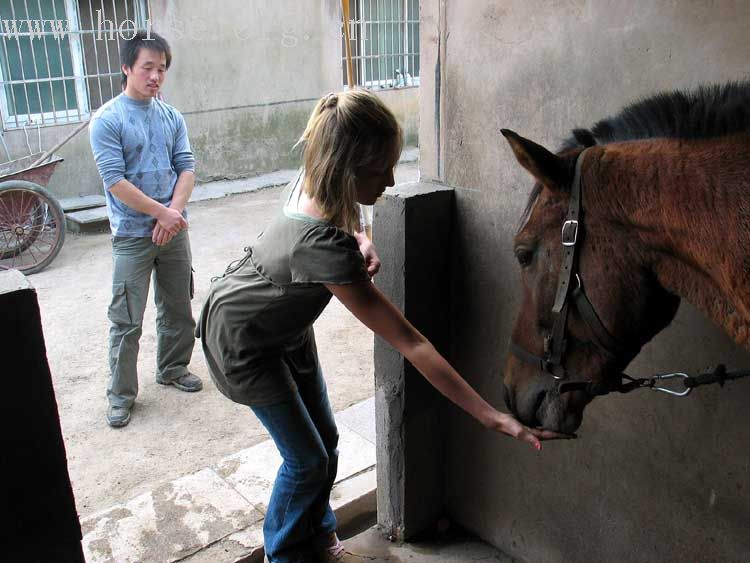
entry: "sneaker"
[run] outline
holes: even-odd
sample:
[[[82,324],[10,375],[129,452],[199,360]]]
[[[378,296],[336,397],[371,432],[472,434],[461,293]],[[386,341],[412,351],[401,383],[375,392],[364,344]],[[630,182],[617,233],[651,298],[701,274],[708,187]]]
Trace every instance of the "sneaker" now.
[[[129,407],[113,406],[109,406],[107,410],[107,421],[109,426],[115,428],[124,427],[129,423],[131,415]]]
[[[366,560],[360,556],[347,551],[341,541],[336,536],[335,543],[324,548],[323,557],[323,561],[326,563],[361,563]]]
[[[195,392],[200,391],[203,387],[201,379],[197,376],[189,372],[179,377],[168,381],[157,378],[157,383],[164,385],[171,385],[184,392]]]

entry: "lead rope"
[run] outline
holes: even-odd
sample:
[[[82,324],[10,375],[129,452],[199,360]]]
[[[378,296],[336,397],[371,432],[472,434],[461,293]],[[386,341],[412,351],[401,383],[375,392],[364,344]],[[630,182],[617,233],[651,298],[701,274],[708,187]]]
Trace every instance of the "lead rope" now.
[[[627,393],[637,389],[645,388],[679,397],[687,396],[694,388],[717,383],[723,387],[727,381],[735,380],[750,376],[750,370],[727,371],[726,366],[721,364],[712,371],[693,376],[680,372],[661,374],[643,378],[634,378],[625,374],[620,374],[620,381],[613,384],[605,381],[596,383],[587,381],[562,382],[558,386],[558,391],[562,393],[579,390],[585,391],[592,396],[603,396],[614,392]],[[678,390],[660,386],[661,381],[681,378],[684,389]]]

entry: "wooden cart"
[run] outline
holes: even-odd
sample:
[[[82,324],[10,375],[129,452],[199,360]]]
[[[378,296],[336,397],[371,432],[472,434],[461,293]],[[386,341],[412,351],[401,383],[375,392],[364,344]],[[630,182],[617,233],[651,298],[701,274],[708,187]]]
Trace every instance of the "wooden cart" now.
[[[50,264],[60,251],[65,239],[65,217],[61,205],[46,187],[55,168],[63,159],[52,154],[40,164],[34,165],[44,155],[40,153],[7,162],[0,166],[0,269],[16,269],[26,274],[38,272]]]

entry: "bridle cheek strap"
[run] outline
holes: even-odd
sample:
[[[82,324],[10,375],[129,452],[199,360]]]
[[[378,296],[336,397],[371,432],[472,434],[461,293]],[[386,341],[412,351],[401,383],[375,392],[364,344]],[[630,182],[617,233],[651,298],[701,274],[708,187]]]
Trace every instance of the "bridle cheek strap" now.
[[[551,366],[562,366],[567,344],[565,337],[569,307],[569,298],[573,281],[577,271],[577,255],[581,214],[581,170],[584,156],[589,149],[585,149],[577,156],[569,204],[568,213],[561,229],[561,241],[563,248],[563,254],[558,279],[557,291],[552,309],[553,330],[550,337],[545,340],[545,354]],[[553,377],[561,379],[553,373]]]

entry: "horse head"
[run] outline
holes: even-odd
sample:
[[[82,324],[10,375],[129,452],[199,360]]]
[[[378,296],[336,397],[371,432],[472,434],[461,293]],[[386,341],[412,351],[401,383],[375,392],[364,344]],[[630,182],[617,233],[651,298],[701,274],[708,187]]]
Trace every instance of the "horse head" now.
[[[521,226],[514,239],[514,252],[519,265],[522,292],[519,312],[512,333],[511,351],[506,361],[504,376],[505,401],[512,411],[524,424],[564,432],[573,432],[581,425],[584,409],[594,395],[583,386],[566,391],[559,384],[572,381],[599,384],[612,383],[646,343],[673,320],[680,299],[660,286],[650,268],[649,257],[639,239],[618,212],[618,182],[623,181],[617,174],[603,173],[603,161],[608,158],[607,147],[596,145],[592,134],[579,130],[576,135],[579,144],[591,146],[580,160],[578,175],[575,166],[584,147],[578,146],[554,154],[543,147],[508,130],[502,130],[517,160],[536,180]],[[580,216],[571,221],[571,196],[574,180],[579,180],[581,192]],[[555,353],[558,357],[558,366],[550,365]],[[573,260],[568,254],[572,245],[575,249]]]

